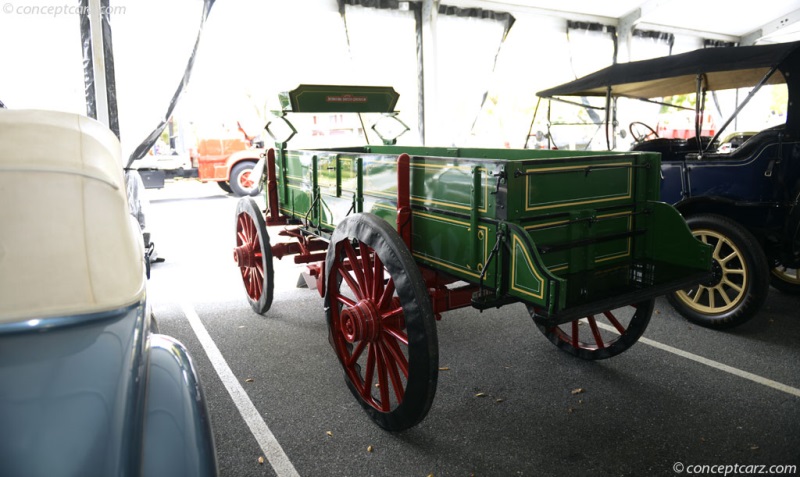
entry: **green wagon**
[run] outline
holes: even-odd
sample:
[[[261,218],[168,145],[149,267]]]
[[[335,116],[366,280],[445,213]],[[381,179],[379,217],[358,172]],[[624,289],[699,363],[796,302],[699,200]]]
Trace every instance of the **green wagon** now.
[[[273,258],[292,256],[296,263],[306,263],[324,303],[331,344],[343,368],[347,385],[372,419],[383,428],[397,432],[415,425],[425,417],[434,398],[439,367],[436,321],[446,311],[469,306],[482,310],[522,302],[543,334],[560,349],[586,360],[603,359],[623,352],[639,339],[651,318],[655,297],[709,279],[712,248],[694,238],[680,215],[670,205],[659,202],[660,156],[652,153],[613,154],[566,151],[413,147],[386,145],[318,150],[291,150],[285,137],[266,153],[264,181],[267,207],[263,212],[250,197],[240,200],[237,209],[235,258],[242,275],[249,302],[257,313],[266,313],[273,299]],[[398,94],[391,88],[304,85],[282,96],[284,109],[277,114],[284,120],[287,112],[393,112]],[[291,239],[272,245],[266,226],[284,225],[279,234]]]

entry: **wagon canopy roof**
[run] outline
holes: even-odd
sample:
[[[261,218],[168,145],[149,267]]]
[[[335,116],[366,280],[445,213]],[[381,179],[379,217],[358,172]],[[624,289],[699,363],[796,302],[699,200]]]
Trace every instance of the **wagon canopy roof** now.
[[[555,96],[605,96],[610,86],[612,95],[639,98],[652,98],[691,93],[697,90],[697,74],[706,74],[708,91],[755,86],[772,67],[779,65],[800,47],[800,42],[767,45],[702,49],[666,57],[613,65],[573,81],[537,93],[539,97],[548,98]],[[773,74],[767,84],[782,83],[786,81],[782,74]]]

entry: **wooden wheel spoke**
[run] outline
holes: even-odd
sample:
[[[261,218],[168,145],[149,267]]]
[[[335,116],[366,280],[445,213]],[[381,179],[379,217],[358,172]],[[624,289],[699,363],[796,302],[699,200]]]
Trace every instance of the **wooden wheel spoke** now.
[[[388,363],[384,356],[380,347],[373,344],[370,349],[375,349],[377,374],[378,376],[378,385],[380,397],[380,407],[383,412],[388,412],[390,409],[389,394],[387,374]]]
[[[336,293],[336,301],[348,307],[352,307],[356,305],[356,302],[347,297],[340,294]]]
[[[575,349],[580,348],[579,333],[579,320],[574,320],[572,323],[572,335],[571,337],[572,345]]]
[[[364,276],[364,292],[367,297],[374,300],[375,296],[373,290],[373,266],[370,257],[372,250],[367,245],[362,242],[359,242],[359,247],[361,262],[361,266]]]
[[[604,314],[606,318],[615,328],[619,334],[623,334],[626,330],[611,312],[612,311],[605,311]]]
[[[360,299],[364,298],[367,291],[363,270],[361,269],[359,261],[352,246],[349,241],[343,241],[343,248],[348,258],[350,265],[350,267],[355,275],[358,286],[362,292]]]
[[[246,219],[247,215],[245,214],[240,214],[238,218],[237,234],[242,237],[243,241],[246,241],[248,237],[247,231],[248,228]]]
[[[403,310],[401,306],[397,308],[392,310],[386,311],[381,313],[381,320],[384,322],[391,322],[399,318],[403,318]]]
[[[382,329],[387,333],[392,336],[399,341],[407,346],[409,343],[407,334],[402,331],[388,325],[384,324]]]
[[[384,289],[382,294],[378,303],[378,309],[381,310],[388,306],[393,295],[395,290],[394,279],[390,278]]]
[[[396,336],[389,334],[396,339],[393,339],[389,337],[385,337],[383,342],[385,347],[389,352],[396,363],[406,378],[408,377],[408,361],[397,343]],[[407,341],[403,343],[407,345]]]
[[[397,402],[402,402],[404,395],[404,386],[397,369],[400,363],[387,346],[381,343],[380,348],[395,394]]]
[[[593,337],[599,349],[605,348],[605,344],[603,339],[600,333],[594,316],[586,316],[589,323]]]
[[[364,297],[362,290],[355,281],[348,271],[343,268],[341,264],[337,264],[337,269],[339,273],[352,291],[355,295],[357,300],[361,301]]]
[[[370,345],[367,354],[367,362],[364,377],[364,387],[362,391],[362,397],[366,398],[371,398],[372,388],[377,357],[375,347],[374,345]]]
[[[384,270],[383,265],[380,259],[375,252],[374,259],[374,268],[372,288],[372,295],[373,299],[378,300],[382,293],[384,288]]]
[[[362,340],[358,344],[354,349],[351,354],[346,363],[346,367],[350,367],[354,366],[361,355],[366,346],[367,342]]]

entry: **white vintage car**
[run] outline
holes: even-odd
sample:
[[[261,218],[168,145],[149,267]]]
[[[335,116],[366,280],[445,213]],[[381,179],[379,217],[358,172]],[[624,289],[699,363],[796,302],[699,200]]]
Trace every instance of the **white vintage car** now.
[[[195,369],[184,346],[172,338],[157,334],[147,300],[143,241],[138,223],[129,213],[118,140],[104,125],[80,115],[56,112],[0,109],[0,474],[18,476],[117,476],[164,475],[215,476],[217,467],[209,416]]]

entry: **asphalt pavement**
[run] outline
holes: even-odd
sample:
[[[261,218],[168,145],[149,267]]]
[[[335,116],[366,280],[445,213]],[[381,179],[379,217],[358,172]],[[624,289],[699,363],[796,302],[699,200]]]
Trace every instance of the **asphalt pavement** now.
[[[447,312],[437,324],[441,368],[435,400],[425,421],[404,433],[387,433],[373,424],[345,386],[342,370],[329,344],[321,297],[313,290],[295,287],[302,267],[286,259],[274,262],[276,287],[273,305],[264,317],[255,314],[248,304],[233,256],[236,199],[212,184],[186,180],[167,183],[165,189],[149,191],[148,227],[163,263],[154,264],[148,294],[161,331],[186,344],[201,378],[214,429],[220,476],[300,476],[637,476],[712,475],[716,466],[800,476],[800,298],[771,290],[765,309],[751,321],[729,332],[712,331],[687,323],[660,297],[645,338],[623,354],[604,361],[584,362],[559,350],[541,335],[521,304],[481,313],[471,308]],[[279,229],[269,229],[273,240]]]

